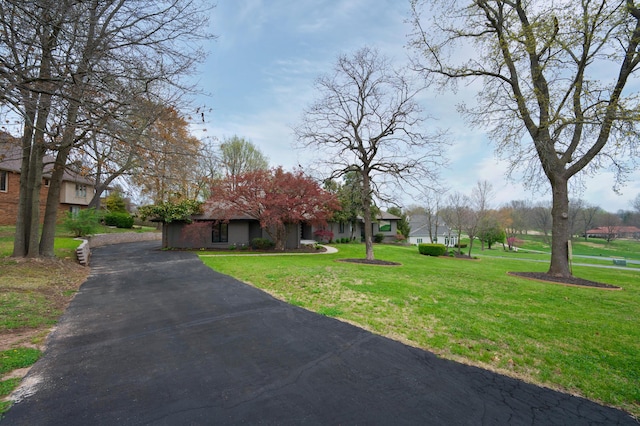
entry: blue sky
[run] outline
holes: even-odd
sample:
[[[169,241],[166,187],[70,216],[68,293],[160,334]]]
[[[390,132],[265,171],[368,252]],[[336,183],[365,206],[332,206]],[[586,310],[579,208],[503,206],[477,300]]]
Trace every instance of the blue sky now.
[[[374,47],[399,64],[407,61],[408,51],[405,46],[411,27],[405,21],[409,16],[409,2],[404,0],[219,0],[212,13],[211,30],[219,37],[209,45],[209,58],[200,68],[199,84],[210,96],[199,98],[198,102],[212,109],[207,115],[206,134],[200,127],[194,134],[199,137],[206,135],[221,140],[236,135],[249,139],[269,158],[271,165],[290,169],[313,162],[313,153],[294,150],[293,126],[300,122],[302,112],[318,95],[313,86],[314,80],[321,74],[330,72],[339,54],[352,52],[364,46]],[[480,130],[470,129],[454,107],[463,98],[473,99],[475,92],[462,86],[457,94],[437,94],[429,91],[424,94],[424,108],[437,118],[433,125],[450,130],[448,154],[451,165],[441,173],[452,190],[468,194],[479,180],[487,180],[492,183],[496,195],[493,202],[494,208],[513,199],[550,199],[550,195],[527,191],[517,182],[509,182],[503,177],[507,166],[495,158],[493,146]],[[633,174],[619,197],[612,190],[613,178],[605,172],[585,181],[586,190],[580,197],[611,212],[620,209],[631,210],[630,202],[640,193],[640,171]],[[401,196],[399,201],[405,206],[420,203],[409,196]]]

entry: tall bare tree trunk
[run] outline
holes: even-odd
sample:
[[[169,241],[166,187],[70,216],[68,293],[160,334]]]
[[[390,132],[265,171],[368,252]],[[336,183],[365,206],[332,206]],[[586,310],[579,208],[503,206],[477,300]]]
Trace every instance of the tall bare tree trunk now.
[[[550,267],[548,273],[551,275],[561,277],[570,277],[571,273],[568,261],[568,244],[570,233],[569,219],[568,211],[569,207],[568,188],[568,181],[563,178],[557,178],[552,183],[552,219],[552,251]]]
[[[68,157],[76,137],[77,119],[79,107],[79,103],[74,101],[70,104],[65,125],[61,146],[58,150],[54,164],[47,199],[43,227],[42,234],[39,245],[39,249],[42,256],[50,257],[54,257],[54,245],[58,208],[63,177]]]
[[[32,192],[29,191],[29,172],[31,153],[31,148],[33,129],[33,125],[36,114],[35,104],[31,101],[34,94],[30,93],[25,96],[25,122],[23,128],[22,145],[22,153],[19,196],[18,207],[18,212],[16,220],[16,225],[13,254],[14,257],[22,257],[26,255],[28,250],[29,232],[31,224],[31,200]]]
[[[363,206],[365,244],[366,252],[366,260],[374,260],[374,256],[372,232],[371,197],[371,192],[369,174],[365,171],[361,173],[363,180]]]

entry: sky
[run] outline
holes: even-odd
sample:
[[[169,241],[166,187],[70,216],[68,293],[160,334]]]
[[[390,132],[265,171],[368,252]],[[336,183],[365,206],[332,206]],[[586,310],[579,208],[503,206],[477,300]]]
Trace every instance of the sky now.
[[[206,122],[193,131],[196,137],[221,140],[237,135],[252,142],[269,158],[271,166],[282,166],[288,170],[314,162],[313,152],[294,149],[295,139],[292,128],[300,123],[304,109],[320,96],[313,83],[322,74],[331,72],[338,56],[351,53],[365,46],[375,48],[398,65],[406,63],[410,52],[405,46],[412,28],[406,21],[409,17],[409,0],[218,0],[211,17],[211,31],[218,37],[206,46],[209,56],[197,75],[199,88],[207,94],[197,98],[198,104],[207,108]],[[522,181],[505,178],[506,164],[494,156],[494,146],[480,129],[471,129],[456,110],[456,104],[465,99],[473,100],[476,92],[462,85],[457,93],[424,92],[421,98],[424,109],[436,118],[432,126],[449,129],[447,156],[451,164],[440,173],[449,190],[469,194],[478,181],[489,181],[494,189],[493,207],[498,207],[512,200],[549,201],[551,197],[545,183],[534,191],[523,188]],[[572,194],[572,198],[578,198],[612,212],[619,210],[632,210],[631,202],[640,192],[640,170],[633,173],[619,195],[613,191],[613,175],[605,171],[584,180],[584,192]],[[398,195],[398,201],[404,208],[421,202],[410,195]]]

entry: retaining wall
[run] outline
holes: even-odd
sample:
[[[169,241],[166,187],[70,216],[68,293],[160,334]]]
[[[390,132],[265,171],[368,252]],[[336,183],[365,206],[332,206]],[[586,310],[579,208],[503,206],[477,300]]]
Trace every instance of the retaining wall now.
[[[87,239],[77,248],[76,252],[78,260],[82,265],[87,266],[89,265],[90,252],[91,248],[107,245],[132,242],[151,241],[161,241],[162,237],[162,233],[156,232],[146,232],[144,233],[128,232],[126,233],[100,234],[92,236]]]

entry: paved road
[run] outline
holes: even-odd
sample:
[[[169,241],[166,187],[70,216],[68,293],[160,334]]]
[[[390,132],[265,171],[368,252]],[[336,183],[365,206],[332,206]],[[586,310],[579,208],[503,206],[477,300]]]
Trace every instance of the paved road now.
[[[638,425],[628,414],[581,399],[524,383],[480,369],[440,359],[431,354],[367,332],[356,327],[285,304],[256,289],[206,268],[193,253],[159,251],[156,243],[132,243],[99,248],[94,251],[91,276],[74,299],[51,338],[43,358],[34,365],[20,390],[21,398],[0,423],[4,425],[94,425],[302,424],[459,425],[550,425],[567,424]]]

